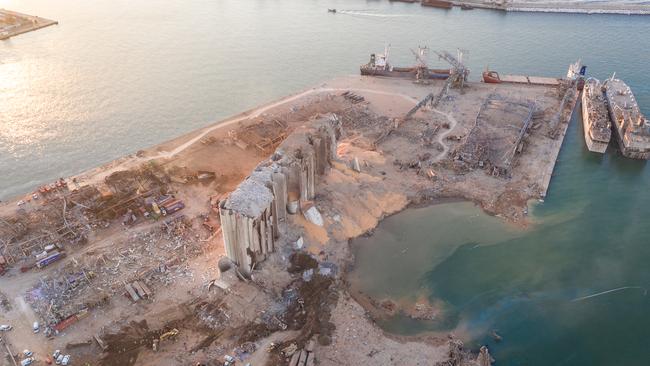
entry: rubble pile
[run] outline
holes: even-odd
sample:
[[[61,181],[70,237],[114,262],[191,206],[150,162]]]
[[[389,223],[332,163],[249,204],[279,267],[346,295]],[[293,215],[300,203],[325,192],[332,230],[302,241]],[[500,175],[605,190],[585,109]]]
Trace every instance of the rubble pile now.
[[[446,360],[437,362],[434,366],[491,366],[494,361],[490,355],[487,347],[482,346],[477,357],[475,358],[468,352],[464,348],[463,342],[457,339],[451,339],[448,341],[449,347],[449,352]]]
[[[387,129],[395,123],[391,119],[385,116],[380,116],[376,115],[366,108],[350,108],[341,115],[342,129],[345,131],[362,131],[365,129],[375,131],[379,126],[381,130]]]
[[[146,217],[145,201],[149,197],[158,196],[166,192],[169,179],[162,168],[151,162],[135,169],[115,172],[105,179],[105,186],[86,186],[78,187],[74,180],[70,184],[61,180],[57,182],[56,189],[44,189],[34,194],[29,202],[21,201],[17,212],[9,217],[0,218],[0,255],[4,256],[10,264],[26,260],[23,266],[25,271],[37,264],[33,257],[44,251],[47,246],[54,245],[61,251],[85,244],[90,236],[95,230],[107,227],[113,219],[127,214],[135,220],[136,216]]]
[[[106,333],[101,335],[102,342],[105,346],[100,365],[110,366],[114,365],[127,366],[134,365],[138,359],[138,355],[142,347],[146,347],[155,348],[159,344],[167,339],[172,339],[180,332],[175,327],[181,324],[171,323],[160,329],[150,329],[146,319],[138,322],[132,321],[128,324],[122,327],[116,333]],[[179,319],[178,323],[183,323]]]
[[[239,148],[246,149],[250,146],[254,147],[258,150],[260,154],[267,154],[273,151],[291,132],[286,123],[276,118],[270,120],[260,119],[255,123],[241,127],[236,130],[230,131],[229,137]]]
[[[4,256],[11,262],[16,262],[42,252],[46,246],[56,243],[63,247],[70,245],[85,244],[92,227],[93,219],[88,210],[91,201],[97,197],[97,191],[90,188],[73,192],[63,191],[52,193],[46,197],[40,197],[32,203],[30,207],[23,206],[12,217],[0,218],[0,235],[2,239],[0,243],[0,255]]]
[[[435,126],[431,126],[427,125],[427,127],[421,134],[421,142],[423,146],[428,148],[433,147],[437,145],[437,142],[435,138],[441,126],[437,124],[433,125]]]
[[[212,302],[203,302],[197,306],[196,310],[195,310],[197,317],[202,324],[207,327],[214,330],[219,330],[225,328],[230,322],[229,310],[226,304],[220,304]]]
[[[455,151],[453,155],[458,170],[484,169],[493,176],[509,176],[512,167],[517,154],[523,150],[523,141],[531,124],[535,106],[535,102],[511,100],[496,94],[492,94],[484,101],[477,115],[475,124],[463,143]]]
[[[112,292],[120,289],[122,284],[113,282],[115,276],[127,282],[139,279],[146,279],[152,282],[158,282],[166,285],[174,282],[177,278],[192,275],[182,263],[201,254],[204,244],[197,240],[192,229],[192,223],[186,217],[181,215],[164,221],[162,225],[149,231],[133,233],[123,246],[109,257],[103,254],[92,258],[95,270],[102,282],[95,285],[103,289],[107,289]]]
[[[188,260],[202,254],[205,244],[197,240],[192,227],[192,223],[183,216],[179,216],[164,221],[162,225],[148,231],[134,233],[122,243],[115,243],[110,249],[110,254],[106,252],[100,253],[90,252],[81,260],[69,262],[64,266],[42,280],[33,288],[27,291],[26,299],[46,325],[54,325],[84,310],[88,310],[106,303],[113,295],[125,292],[124,284],[136,281],[149,288],[156,284],[169,285],[180,279],[194,276],[184,263]]]
[[[72,263],[70,263],[57,271],[55,275],[42,278],[38,284],[27,292],[25,296],[26,300],[30,304],[37,315],[47,324],[54,325],[72,315],[77,313],[85,308],[85,301],[79,302],[74,301],[75,298],[81,298],[81,295],[91,282],[94,275],[87,267],[76,266]]]

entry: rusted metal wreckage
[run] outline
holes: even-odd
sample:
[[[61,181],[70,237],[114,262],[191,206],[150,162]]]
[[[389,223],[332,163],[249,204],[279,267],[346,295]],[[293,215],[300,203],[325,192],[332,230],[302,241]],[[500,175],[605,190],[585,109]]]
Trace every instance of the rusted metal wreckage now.
[[[497,95],[491,95],[482,104],[477,115],[475,125],[469,133],[467,139],[455,152],[455,159],[472,168],[488,169],[490,174],[496,176],[507,176],[517,155],[523,149],[523,140],[532,122],[536,104],[532,101],[525,101],[509,100]]]
[[[238,266],[240,273],[249,276],[256,263],[261,261],[274,250],[288,211],[288,207],[303,206],[314,198],[318,177],[324,174],[336,154],[337,139],[340,133],[340,122],[337,116],[332,114],[312,121],[295,131],[282,143],[271,157],[260,164],[256,168],[227,198],[221,202],[219,208],[226,255]]]

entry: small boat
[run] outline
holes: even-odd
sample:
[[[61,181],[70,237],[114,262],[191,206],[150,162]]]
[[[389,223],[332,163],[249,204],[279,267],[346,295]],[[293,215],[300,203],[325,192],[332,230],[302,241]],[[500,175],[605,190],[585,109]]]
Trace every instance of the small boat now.
[[[336,13],[338,11],[335,9],[328,9],[328,12],[332,13]]]
[[[462,3],[460,6],[461,10],[471,10],[475,8],[473,6],[468,4]]]

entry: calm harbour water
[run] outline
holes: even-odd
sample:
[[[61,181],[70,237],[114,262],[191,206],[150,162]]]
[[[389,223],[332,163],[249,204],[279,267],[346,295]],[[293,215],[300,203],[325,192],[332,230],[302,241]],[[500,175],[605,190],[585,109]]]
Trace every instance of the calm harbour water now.
[[[542,14],[505,14],[496,12],[425,9],[415,4],[349,0],[211,0],[84,1],[0,0],[0,7],[56,19],[60,25],[33,32],[0,43],[0,200],[25,192],[46,181],[76,173],[337,76],[357,73],[359,64],[367,62],[368,53],[380,51],[391,42],[393,64],[412,64],[410,49],[424,44],[434,49],[468,49],[473,80],[486,65],[503,72],[561,76],[569,63],[581,56],[591,75],[604,78],[615,71],[632,86],[641,107],[650,115],[650,77],[646,69],[650,42],[650,18],[633,16]],[[585,153],[577,116],[565,141],[548,199],[533,212],[540,224],[525,232],[513,229],[465,204],[452,204],[405,212],[384,222],[371,243],[358,244],[359,273],[392,273],[402,281],[363,283],[370,291],[402,298],[423,290],[447,304],[448,320],[444,325],[411,323],[398,319],[383,325],[396,332],[411,333],[436,327],[473,329],[474,343],[489,343],[501,365],[641,365],[649,353],[645,344],[650,335],[649,298],[643,289],[632,288],[573,302],[579,297],[625,286],[650,287],[647,217],[650,205],[650,174],[644,164],[623,159],[611,151],[602,158]],[[497,328],[505,341],[495,345],[483,330]],[[416,255],[389,255],[396,242]],[[414,235],[409,223],[419,221],[422,234]],[[387,255],[370,255],[371,244]],[[345,11],[328,15],[327,7]]]

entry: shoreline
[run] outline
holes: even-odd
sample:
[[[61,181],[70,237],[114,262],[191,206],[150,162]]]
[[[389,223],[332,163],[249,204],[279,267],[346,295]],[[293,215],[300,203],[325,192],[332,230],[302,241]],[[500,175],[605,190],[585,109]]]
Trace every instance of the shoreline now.
[[[396,128],[396,122],[418,102],[445,82],[434,82],[424,87],[406,80],[352,76],[331,80],[314,87],[245,112],[78,175],[80,183],[110,191],[118,198],[113,201],[69,199],[75,205],[65,206],[67,191],[17,207],[3,201],[0,213],[25,224],[27,232],[19,244],[46,229],[53,233],[58,228],[11,211],[36,214],[50,208],[58,219],[75,214],[80,221],[75,230],[90,230],[82,246],[62,236],[68,257],[44,269],[21,273],[17,270],[48,241],[22,252],[14,251],[17,262],[0,281],[8,299],[21,299],[35,280],[48,274],[57,278],[65,268],[86,268],[96,274],[73,298],[82,301],[103,282],[109,302],[88,310],[93,316],[62,335],[37,346],[29,329],[18,329],[7,336],[17,345],[44,353],[64,342],[81,342],[105,328],[104,339],[113,344],[130,332],[122,326],[143,318],[161,329],[170,324],[181,329],[188,344],[197,344],[191,360],[216,359],[208,345],[215,341],[221,353],[239,345],[232,337],[213,340],[203,347],[205,335],[227,326],[234,334],[244,337],[250,326],[265,326],[251,341],[263,343],[275,338],[278,323],[259,323],[259,314],[275,304],[274,294],[301,284],[300,290],[309,285],[300,273],[287,272],[288,253],[296,252],[344,269],[350,262],[350,239],[372,231],[384,218],[418,205],[469,199],[490,214],[501,214],[505,221],[517,224],[526,223],[525,206],[528,198],[538,197],[546,183],[542,171],[552,170],[556,162],[542,158],[560,147],[564,136],[552,138],[546,134],[557,126],[551,122],[562,97],[552,86],[466,84],[464,94],[452,89],[450,98],[435,109],[422,110]],[[263,149],[259,143],[265,139],[295,143],[296,133],[316,119],[334,114],[342,125],[335,156],[314,187],[318,192],[311,203],[322,214],[322,227],[297,214],[287,216],[275,250],[256,266],[254,284],[238,280],[231,270],[220,275],[215,265],[224,253],[224,241],[211,198],[227,196],[275,152],[279,144]],[[337,282],[345,280],[337,274],[333,283],[306,290],[314,302],[301,329],[306,333],[293,341],[301,346],[320,329],[318,313],[330,314],[333,327],[313,353],[327,366],[353,359],[364,365],[377,364],[395,357],[417,360],[448,360],[450,349],[459,350],[458,340],[441,339],[425,344],[412,339],[388,337],[365,313]],[[464,146],[485,100],[496,92],[505,100],[534,99],[538,103],[537,128],[531,130],[526,145],[508,177],[497,177],[477,167],[459,166],[454,154]],[[228,291],[208,292],[196,283],[181,281],[171,285],[161,285],[156,269],[174,262],[172,249],[152,248],[149,241],[138,241],[139,233],[155,232],[169,226],[158,221],[138,217],[133,224],[120,221],[129,206],[120,203],[140,199],[141,188],[155,183],[185,202],[185,208],[176,217],[185,217],[184,234],[171,239],[188,241],[183,245],[169,244],[180,251],[176,256],[194,270],[192,277],[218,280]],[[120,286],[140,277],[156,294],[155,302],[132,302],[119,294]],[[184,351],[171,344],[156,353],[145,347],[138,350],[150,365]],[[161,317],[189,297],[195,317],[181,328],[176,313]],[[48,301],[25,310],[16,304],[8,319],[39,319],[38,310],[47,308]],[[523,121],[502,113],[498,106],[483,124],[496,119],[519,125]],[[214,172],[214,180],[205,184],[186,178],[198,171]],[[203,319],[218,319],[221,311],[228,311],[228,322],[212,328]],[[101,217],[91,208],[98,207],[101,214],[106,206],[118,208],[112,217]],[[290,308],[284,326],[301,313],[299,308]],[[276,353],[268,354],[262,346],[252,357],[281,357]],[[322,297],[329,298],[333,292],[339,294],[336,303],[316,301]],[[101,352],[91,348],[85,360],[94,361]],[[223,310],[202,307],[206,302],[224,304]],[[75,302],[57,303],[58,314],[69,315],[62,308]],[[122,267],[130,263],[138,263],[137,274]],[[107,352],[110,360],[122,358],[119,352]],[[145,173],[153,171],[156,178],[149,182]],[[147,255],[131,254],[142,248]],[[296,250],[298,237],[304,243]],[[195,255],[185,255],[185,246]],[[376,346],[386,352],[373,353]]]
[[[419,317],[411,308],[404,308],[405,304],[411,307],[422,302],[417,300],[408,300],[392,298],[388,296],[378,298],[366,293],[352,283],[349,278],[350,273],[356,269],[356,255],[354,249],[354,241],[361,237],[372,237],[376,235],[375,231],[387,218],[404,213],[408,210],[426,208],[451,203],[460,203],[464,202],[471,203],[485,215],[496,217],[496,215],[487,211],[477,202],[461,197],[438,197],[430,198],[417,196],[412,198],[406,206],[402,209],[381,217],[376,226],[364,233],[348,240],[350,258],[342,271],[341,277],[347,292],[356,301],[367,311],[370,318],[378,325],[378,321],[388,319],[400,313],[415,320],[427,320]],[[395,339],[408,341],[431,338],[456,337],[458,333],[456,328],[444,331],[436,331],[428,330],[415,333],[411,335],[405,335],[391,332],[379,326],[385,334]],[[504,220],[505,224],[512,225],[521,230],[529,230],[533,223],[514,223]],[[386,309],[381,306],[386,301],[397,307],[391,310]],[[465,335],[458,337],[464,342],[472,340]],[[431,305],[427,297],[427,305]]]

